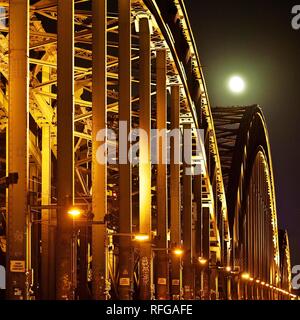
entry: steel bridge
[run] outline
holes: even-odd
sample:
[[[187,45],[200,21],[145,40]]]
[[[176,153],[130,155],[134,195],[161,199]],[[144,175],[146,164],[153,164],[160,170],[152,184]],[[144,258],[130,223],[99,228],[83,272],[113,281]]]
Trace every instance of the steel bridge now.
[[[0,152],[2,184],[1,195],[1,261],[6,261],[6,298],[11,299],[125,299],[174,299],[292,299],[290,255],[287,232],[278,230],[272,161],[267,130],[262,111],[258,106],[211,108],[197,49],[183,0],[0,0]],[[162,130],[162,135],[155,143],[159,161],[165,156],[167,149],[163,142],[168,130],[178,129],[170,145],[170,163],[151,163],[153,150],[149,137],[152,128]],[[131,142],[119,143],[121,138],[130,134],[133,127],[143,129],[147,134],[143,141],[141,135],[138,141],[140,162],[122,161],[121,154],[131,152]],[[175,161],[181,155],[174,142],[181,139],[183,130],[191,132],[192,140],[182,141],[183,149],[191,149],[191,157],[180,162]],[[114,141],[112,130],[118,134]]]

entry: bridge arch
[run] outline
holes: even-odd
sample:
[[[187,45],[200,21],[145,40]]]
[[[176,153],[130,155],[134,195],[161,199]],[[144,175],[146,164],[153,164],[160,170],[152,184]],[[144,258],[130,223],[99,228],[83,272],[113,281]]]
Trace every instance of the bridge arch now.
[[[225,185],[230,229],[233,237],[232,248],[232,263],[248,274],[253,283],[252,287],[241,283],[242,291],[240,294],[245,298],[265,298],[265,290],[260,290],[261,283],[267,287],[272,286],[278,286],[280,281],[280,261],[276,204],[271,153],[268,135],[264,117],[261,110],[258,106],[244,107],[212,108]],[[236,292],[241,289],[237,287]]]
[[[94,299],[152,299],[154,295],[158,299],[223,299],[232,298],[279,298],[278,287],[284,286],[288,293],[290,261],[287,236],[278,239],[275,193],[270,147],[264,118],[259,107],[211,108],[199,57],[183,0],[105,0],[65,1],[49,0],[22,0],[23,9],[12,1],[4,1],[5,13],[10,20],[9,28],[4,27],[0,33],[0,52],[2,59],[0,100],[4,103],[0,112],[0,127],[3,137],[0,144],[4,152],[15,149],[14,141],[8,141],[7,150],[5,145],[6,135],[14,137],[15,129],[22,128],[22,134],[17,134],[29,148],[22,153],[27,165],[19,173],[29,172],[25,179],[31,190],[21,190],[23,195],[3,192],[2,203],[9,199],[10,207],[3,209],[8,217],[6,262],[15,258],[15,234],[26,228],[26,235],[32,239],[30,251],[22,238],[22,258],[34,273],[31,291],[24,276],[32,273],[12,273],[8,268],[7,297],[16,299],[12,283],[18,283],[24,299],[33,292],[34,298],[53,299],[74,299],[77,291],[79,299],[85,299],[92,294]],[[127,122],[129,128],[141,128],[148,132],[153,127],[161,129],[192,129],[191,163],[172,163],[159,166],[152,163],[148,148],[141,142],[140,154],[146,158],[146,166],[104,162],[100,168],[94,156],[96,146],[95,129],[114,129],[120,134],[119,120]],[[20,62],[30,83],[21,82],[12,71],[16,66],[9,44],[19,43],[11,37],[22,32],[29,41],[23,47],[25,54]],[[7,124],[7,118],[12,119],[10,113],[23,105],[29,108],[16,122],[21,123],[30,111],[30,121],[22,126]],[[65,214],[70,211],[69,202],[81,208],[83,218],[78,221],[79,232],[74,236],[74,221]],[[12,100],[7,101],[9,83],[19,83],[19,88],[12,88],[13,96],[24,90],[23,102],[13,105]],[[202,166],[201,174],[190,176],[182,173],[200,161]],[[28,210],[33,224],[25,224],[24,211],[12,206],[21,201]],[[19,163],[8,151],[7,164]],[[137,235],[148,240],[137,245]],[[241,281],[243,272],[249,275],[248,282]],[[202,156],[194,149],[197,144],[201,145]],[[15,23],[17,15],[22,16],[23,23]],[[23,14],[26,10],[31,16],[30,22]],[[182,255],[182,261],[176,256],[176,252]],[[65,179],[63,173],[68,172],[69,178]],[[204,129],[203,138],[198,129]]]
[[[291,263],[290,250],[289,239],[287,230],[279,230],[279,236],[280,258],[280,268],[281,282],[281,286],[284,290],[291,291],[292,287],[291,282],[292,277],[291,270]]]

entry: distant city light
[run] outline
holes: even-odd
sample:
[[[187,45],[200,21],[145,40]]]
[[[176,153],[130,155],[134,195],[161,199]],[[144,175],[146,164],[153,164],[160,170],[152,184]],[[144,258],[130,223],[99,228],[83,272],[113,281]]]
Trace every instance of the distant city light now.
[[[229,86],[230,91],[237,94],[242,93],[245,89],[246,85],[244,80],[239,76],[232,76],[229,80],[228,86]]]

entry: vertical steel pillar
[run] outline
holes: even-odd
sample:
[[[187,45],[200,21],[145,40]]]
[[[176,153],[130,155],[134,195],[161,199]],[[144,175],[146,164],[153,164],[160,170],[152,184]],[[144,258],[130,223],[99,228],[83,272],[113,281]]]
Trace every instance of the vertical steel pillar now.
[[[170,233],[171,247],[181,247],[181,201],[180,178],[180,146],[181,148],[180,137],[180,88],[178,84],[171,87],[171,104],[170,108],[171,114],[171,130],[174,130],[173,140],[171,140],[170,153],[170,190],[173,190],[170,194],[170,203],[171,227]],[[180,296],[182,283],[181,282],[181,261],[176,256],[172,255],[171,258],[171,294],[173,300],[179,300]]]
[[[131,130],[131,12],[131,2],[127,0],[119,0],[119,86],[119,120],[127,123],[126,136],[128,137]],[[120,202],[119,220],[121,233],[132,234],[132,171],[131,164],[127,159],[126,163],[119,163],[119,192]],[[132,299],[133,274],[133,257],[131,237],[121,236],[120,241],[119,268],[119,298],[122,300],[128,300]],[[127,156],[131,147],[129,142],[126,146],[119,144],[119,153],[127,152]]]
[[[202,237],[203,241],[203,257],[208,260],[207,265],[207,269],[203,271],[203,296],[205,300],[209,300],[210,298],[210,272],[209,268],[210,260],[210,212],[209,207],[203,207],[203,233]]]
[[[184,166],[183,175],[183,186],[184,190],[183,199],[183,241],[185,252],[184,256],[183,269],[183,292],[185,300],[190,300],[194,298],[194,291],[195,285],[193,261],[193,252],[192,229],[192,176],[190,172],[191,168],[192,151],[192,147],[191,134],[187,134],[191,129],[190,124],[184,124],[183,128],[184,130],[184,158],[183,162]]]
[[[139,87],[140,105],[140,113],[139,117],[140,125],[140,129],[144,131],[147,135],[147,136],[140,135],[140,143],[139,182],[139,223],[140,233],[147,234],[151,237],[151,160],[151,63],[150,40],[150,35],[149,22],[147,17],[142,17],[139,22],[140,56],[139,66],[140,70],[140,83]],[[148,241],[140,245],[140,300],[151,300],[152,279],[151,242]]]
[[[100,145],[107,142],[105,135],[102,142],[97,141],[97,133],[101,130],[107,130],[106,124],[107,120],[107,83],[106,76],[107,36],[106,32],[107,24],[107,7],[106,0],[93,0],[92,4],[93,18],[93,24],[92,28],[93,36],[93,81],[92,86],[93,112],[92,155],[92,209],[95,221],[105,221],[105,216],[107,213],[107,199],[106,195],[107,175],[107,157],[105,153],[101,156],[100,163],[98,163],[96,155]],[[106,223],[101,224],[94,224],[92,227],[92,287],[93,299],[98,300],[107,300],[106,283],[108,280],[108,274],[106,256],[106,244],[107,240],[106,231]]]
[[[18,173],[18,180],[17,184],[10,185],[8,190],[7,231],[7,299],[28,299],[28,282],[26,278],[26,273],[30,268],[30,260],[28,247],[29,233],[28,190],[28,129],[29,125],[28,118],[28,90],[29,70],[28,66],[29,46],[29,0],[10,1],[9,14],[10,27],[9,28],[9,99],[8,122],[8,174],[13,173]]]
[[[78,295],[80,300],[88,300],[91,298],[87,280],[88,274],[88,239],[89,229],[88,225],[81,227],[79,237],[79,244],[80,242],[79,250],[79,254],[78,252],[80,262],[79,265],[78,286]]]
[[[69,207],[73,205],[74,197],[74,151],[73,139],[74,125],[74,102],[73,98],[74,88],[74,0],[58,0],[58,28],[57,32],[58,38],[57,65],[57,144],[57,191],[58,205],[57,226],[56,267],[56,299],[67,300],[74,299],[74,292],[72,292],[72,263],[72,242],[73,224],[71,219],[67,213]]]
[[[55,281],[50,275],[49,268],[53,267],[54,261],[49,259],[50,246],[54,246],[54,243],[49,242],[49,235],[51,219],[51,210],[47,209],[43,209],[41,213],[43,222],[41,226],[41,245],[42,249],[41,256],[41,296],[43,300],[50,299],[50,295],[49,289],[51,285],[51,282]],[[41,190],[42,188],[41,202],[42,206],[47,206],[51,204],[51,129],[49,123],[45,123],[42,127],[42,177]],[[50,81],[50,74],[51,70],[50,67],[43,66],[42,71],[42,83]],[[47,93],[51,93],[51,86],[45,86],[41,89]],[[50,98],[44,98],[48,104],[52,103]]]
[[[196,257],[203,257],[203,238],[202,240],[203,232],[203,223],[202,200],[202,175],[200,174],[194,176],[193,186],[194,194],[194,198],[196,206],[196,211],[197,219],[196,230],[195,249]],[[195,282],[195,294],[201,298],[203,291],[203,268],[196,265]]]
[[[163,249],[167,249],[168,245],[167,239],[168,225],[167,191],[167,171],[166,158],[167,150],[164,143],[166,141],[167,119],[167,102],[166,79],[167,74],[166,55],[166,49],[162,49],[157,51],[156,60],[156,71],[157,81],[156,85],[157,97],[157,130],[159,130],[160,134],[157,141],[158,145],[157,186],[157,233],[158,239],[157,243],[159,248]],[[168,298],[168,257],[167,250],[158,251],[157,258],[157,278],[156,276],[157,299],[164,300]]]
[[[49,298],[49,265],[54,262],[49,260],[49,246],[54,244],[49,244],[49,225],[51,217],[51,211],[48,209],[42,210],[42,214],[41,237],[42,244],[41,263],[41,289],[42,299],[45,300]],[[51,204],[51,150],[50,125],[45,123],[42,128],[42,188],[42,197],[41,195],[42,206]]]
[[[55,215],[53,218],[53,212],[52,210],[51,214],[49,230],[49,269],[48,267],[49,277],[48,281],[49,285],[49,294],[48,296],[49,300],[55,300],[56,296],[56,285],[55,281],[56,277],[56,246],[55,246],[57,238],[56,239],[57,231],[56,223],[56,219]]]
[[[31,227],[30,232],[30,240],[28,246],[30,252],[31,264],[30,278],[31,289],[33,293],[33,298],[39,300],[40,298],[40,267],[39,269],[40,263],[40,224],[34,223],[29,226]],[[38,183],[37,179],[38,175],[38,168],[36,162],[29,162],[29,203],[33,206],[37,205],[38,197]],[[30,216],[31,214],[34,220],[38,220],[39,216],[38,212],[30,212]]]
[[[229,274],[226,278],[226,296],[227,300],[232,300],[231,291],[231,277]]]

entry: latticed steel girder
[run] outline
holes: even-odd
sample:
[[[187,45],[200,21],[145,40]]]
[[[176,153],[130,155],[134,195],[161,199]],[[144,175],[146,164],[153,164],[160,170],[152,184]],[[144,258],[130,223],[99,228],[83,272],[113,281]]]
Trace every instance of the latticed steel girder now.
[[[30,199],[28,207],[42,205],[34,214],[35,219],[49,224],[54,229],[42,227],[41,245],[46,247],[42,256],[42,269],[46,270],[41,279],[44,298],[53,298],[53,285],[46,278],[53,280],[58,273],[56,298],[74,298],[76,282],[76,262],[68,260],[68,254],[74,255],[77,236],[80,236],[81,249],[80,297],[87,297],[86,276],[91,267],[91,261],[85,261],[87,247],[92,247],[94,263],[92,267],[93,299],[132,298],[136,288],[142,280],[140,298],[152,298],[151,285],[155,282],[158,298],[167,299],[168,271],[166,267],[168,252],[175,246],[188,245],[184,263],[189,269],[184,269],[184,298],[218,298],[218,268],[235,267],[233,253],[236,230],[232,227],[234,219],[233,209],[238,201],[229,187],[238,175],[232,164],[244,165],[246,160],[239,155],[235,163],[236,151],[245,116],[249,109],[243,107],[211,109],[199,58],[183,0],[119,0],[110,1],[76,0],[38,0],[31,1],[28,10],[28,44],[21,49],[29,51],[28,61],[22,61],[24,69],[28,62],[27,77],[29,84],[24,101],[29,101],[29,159],[25,153],[26,162],[30,159],[29,181],[37,178],[42,187],[33,186],[34,201]],[[192,128],[192,161],[202,161],[202,173],[198,176],[184,178],[185,191],[180,184],[176,189],[176,199],[167,185],[183,178],[187,164],[169,169],[165,166],[132,166],[107,163],[95,168],[97,147],[95,127],[106,126],[119,134],[119,120],[126,120],[135,128],[142,127],[148,130],[152,127]],[[1,1],[0,5],[7,9],[0,16],[0,67],[1,77],[0,100],[0,128],[4,131],[7,127],[9,110],[8,89],[11,75],[9,71],[9,1]],[[152,247],[145,245],[139,256],[124,234],[131,235],[137,227],[153,236],[156,245],[166,251],[155,253],[158,263],[156,279],[151,279]],[[64,221],[64,211],[72,203],[86,207],[87,219],[94,218],[92,237],[85,229],[80,229],[80,235],[71,235],[71,225]],[[46,262],[53,257],[54,251],[48,244],[53,239],[56,226],[63,245],[72,240],[72,251],[60,252],[56,269]],[[212,272],[199,272],[198,287],[194,286],[191,272],[198,258],[205,260]],[[181,286],[179,269],[172,275],[172,299],[180,297],[176,282]],[[168,212],[179,221],[182,213],[186,232],[181,240],[181,226],[168,221]],[[272,208],[276,208],[271,170],[268,179]],[[277,235],[276,210],[273,214],[274,240]],[[202,157],[194,152],[198,143],[204,151]],[[107,140],[110,146],[120,147],[119,142]],[[74,152],[65,156],[61,145]],[[33,270],[39,260],[37,252],[33,259]],[[139,273],[136,261],[139,257],[143,275]],[[203,129],[205,138],[200,137],[197,129]],[[63,161],[66,170],[57,162],[57,158]],[[222,288],[228,287],[221,275]],[[275,256],[279,246],[275,240]],[[72,12],[63,12],[63,8],[69,8]],[[267,165],[272,166],[267,154]],[[169,236],[169,226],[173,233]],[[52,204],[56,209],[50,210]]]
[[[212,109],[222,168],[224,182],[226,191],[230,229],[233,235],[233,248],[237,262],[251,272],[253,277],[264,279],[259,281],[271,283],[276,286],[280,286],[281,276],[286,280],[285,289],[289,291],[288,284],[290,284],[289,275],[289,251],[278,239],[277,215],[271,154],[269,140],[265,122],[261,109],[255,105],[247,107],[218,107]],[[256,267],[264,264],[265,268]],[[268,273],[264,274],[267,267]]]

